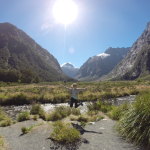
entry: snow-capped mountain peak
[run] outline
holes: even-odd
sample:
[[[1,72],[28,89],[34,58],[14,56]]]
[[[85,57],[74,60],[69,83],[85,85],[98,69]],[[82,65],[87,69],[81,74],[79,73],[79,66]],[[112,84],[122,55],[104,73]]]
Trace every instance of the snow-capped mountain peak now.
[[[79,69],[80,68],[76,68],[70,63],[65,63],[61,65],[61,68],[64,73],[70,77],[74,78],[76,75]]]
[[[110,56],[110,54],[104,53],[100,53],[102,54],[98,54],[97,56],[102,58],[103,59]]]
[[[74,68],[74,66],[70,63],[65,63],[60,66],[62,67],[69,67]]]

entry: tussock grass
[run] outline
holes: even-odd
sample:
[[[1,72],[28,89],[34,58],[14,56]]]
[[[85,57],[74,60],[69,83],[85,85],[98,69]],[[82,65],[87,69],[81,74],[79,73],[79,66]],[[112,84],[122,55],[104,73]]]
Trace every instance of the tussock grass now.
[[[56,107],[54,111],[52,113],[48,114],[47,119],[49,121],[55,121],[60,120],[66,117],[72,115],[70,114],[76,115],[80,115],[80,110],[78,109],[72,108],[65,106],[59,106],[61,107]]]
[[[30,113],[28,111],[24,111],[24,112],[19,113],[17,117],[17,121],[20,122],[25,121],[30,119]]]
[[[6,150],[6,144],[4,139],[1,135],[0,137],[0,150]]]
[[[6,112],[5,114],[4,112],[0,107],[0,127],[4,127],[9,126],[13,123],[12,119],[7,115],[6,116]]]
[[[111,119],[115,120],[118,120],[123,116],[125,112],[129,110],[130,106],[128,103],[125,103],[119,106],[113,106],[111,111],[109,113],[108,111],[108,115]]]
[[[133,142],[137,144],[143,145],[150,148],[150,91],[146,91],[148,92],[143,92],[138,95],[134,104],[130,107],[128,111],[126,111],[124,115],[121,117],[117,126],[118,131],[125,137]]]
[[[42,125],[42,123],[38,123],[40,124],[36,124],[28,127],[22,127],[21,130],[23,135],[29,133],[30,132],[35,128],[41,125]]]
[[[100,111],[101,111],[105,113],[106,113],[112,109],[112,105],[111,104],[107,102],[102,102],[100,99],[99,101],[92,103],[88,105],[87,104],[88,110],[89,112],[93,111],[97,111],[95,112]]]
[[[0,86],[0,92],[1,90],[0,97],[0,104],[3,105],[15,105],[32,104],[33,102],[40,103],[63,103],[68,101],[69,99],[69,94],[65,88],[63,87],[61,82],[51,82],[53,83],[49,83],[29,84],[23,84],[25,85],[19,84],[14,85],[9,84],[9,86],[4,85]],[[86,87],[88,90],[82,93],[83,92],[80,93],[79,98],[80,100],[85,101],[95,101],[99,99],[108,99],[116,97],[125,96],[133,94],[137,94],[141,91],[145,89],[150,89],[150,86],[146,83],[148,82],[128,81],[114,81],[108,82],[79,82],[78,85],[80,88]],[[68,87],[73,83],[69,82],[66,86],[68,86]],[[142,88],[140,87],[144,85],[148,85]]]
[[[46,115],[47,115],[43,108],[42,108],[40,104],[33,104],[30,112],[32,115],[35,115],[33,119],[36,120],[37,120],[38,117],[43,118],[41,119],[46,120]]]
[[[74,128],[69,124],[64,123],[60,121],[58,121],[54,123],[53,126],[53,131],[50,135],[51,139],[52,139],[57,142],[63,144],[73,143],[79,141],[81,138],[79,131]]]

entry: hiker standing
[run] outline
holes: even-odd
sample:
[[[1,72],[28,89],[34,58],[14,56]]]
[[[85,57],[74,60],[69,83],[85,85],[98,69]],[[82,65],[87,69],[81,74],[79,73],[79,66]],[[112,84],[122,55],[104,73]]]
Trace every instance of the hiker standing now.
[[[71,86],[71,88],[69,88],[65,86],[64,87],[70,92],[71,96],[70,103],[70,108],[71,106],[72,108],[75,103],[75,108],[76,108],[80,105],[84,105],[80,102],[79,104],[78,97],[79,92],[84,91],[87,89],[85,88],[77,88],[77,84],[75,83],[74,82]]]

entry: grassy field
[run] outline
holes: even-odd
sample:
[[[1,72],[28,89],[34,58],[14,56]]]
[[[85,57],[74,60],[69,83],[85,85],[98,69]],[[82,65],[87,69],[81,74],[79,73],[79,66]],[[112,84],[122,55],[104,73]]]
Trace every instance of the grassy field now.
[[[56,123],[60,129],[65,131],[64,133],[68,133],[67,136],[64,134],[62,136],[61,132],[57,133],[58,129],[54,128],[53,134],[51,134],[51,138],[59,142],[70,142],[75,141],[81,137],[78,132],[72,128],[70,124],[63,124],[65,119],[73,121],[78,121],[82,127],[89,122],[98,121],[102,119],[107,115],[113,119],[118,121],[117,128],[121,135],[135,143],[150,147],[149,139],[150,135],[150,130],[149,126],[150,122],[150,113],[149,109],[150,105],[150,81],[143,81],[139,80],[135,81],[94,82],[78,82],[78,88],[87,88],[86,91],[79,94],[79,99],[83,101],[91,101],[95,102],[88,105],[88,112],[82,115],[78,109],[70,109],[70,107],[62,107],[56,108],[53,112],[47,113],[42,109],[39,103],[60,103],[69,101],[70,96],[68,92],[64,87],[64,82],[38,83],[40,84],[20,84],[12,83],[14,84],[4,83],[0,83],[0,105],[14,105],[33,104],[30,112],[21,112],[18,116],[18,121],[22,121],[30,119],[38,120],[36,119],[41,118],[46,121],[63,121],[61,122],[56,122]],[[132,94],[137,95],[136,100],[132,105],[125,104],[118,106],[114,106],[107,102],[103,102],[104,99],[108,99],[118,97],[127,96]],[[14,122],[2,111],[4,110],[0,109],[0,126],[9,126]],[[21,131],[25,134],[29,132],[32,128],[23,127]],[[68,81],[65,86],[70,87],[72,83]],[[68,136],[70,139],[70,135],[73,135],[72,140],[68,141]],[[1,145],[3,144],[2,137],[1,139]]]
[[[37,103],[58,103],[67,102],[69,99],[69,94],[67,90],[63,87],[64,83],[62,82],[53,82],[49,83],[29,84],[14,84],[16,83],[11,84],[7,83],[0,83],[0,105],[19,105]],[[83,101],[91,101],[96,100],[107,99],[117,97],[130,95],[135,94],[137,94],[142,91],[146,90],[150,90],[150,83],[149,81],[145,82],[137,81],[125,81],[127,82],[122,81],[118,82],[114,81],[115,82],[78,82],[78,87],[83,88],[87,88],[87,90],[79,95],[79,99]],[[73,83],[66,83],[65,86],[71,87],[69,86]]]

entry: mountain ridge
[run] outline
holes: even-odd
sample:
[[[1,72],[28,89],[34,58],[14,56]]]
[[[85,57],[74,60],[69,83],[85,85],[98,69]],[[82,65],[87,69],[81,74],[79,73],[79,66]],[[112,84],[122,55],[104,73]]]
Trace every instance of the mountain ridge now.
[[[131,49],[128,54],[113,70],[105,77],[102,79],[112,80],[116,80],[120,79],[127,80],[133,80],[139,77],[141,77],[149,74],[150,72],[150,62],[149,64],[150,58],[150,22],[148,22],[146,28],[141,35],[133,44],[131,48]]]
[[[25,78],[24,75],[29,76],[29,75],[34,76],[36,76],[32,78],[37,78],[41,81],[50,81],[65,80],[70,79],[65,75],[64,75],[62,71],[58,62],[54,56],[50,54],[47,50],[43,48],[38,44],[28,35],[23,31],[15,26],[11,24],[6,22],[7,23],[0,23],[0,51],[1,55],[0,60],[0,65],[1,73],[0,80],[3,80],[3,72],[8,72],[11,70],[16,71],[16,74],[18,74],[18,80],[21,78]]]
[[[122,60],[129,50],[131,48],[115,48],[109,47],[109,48],[105,50],[105,52],[89,58],[80,68],[76,78],[78,78],[80,80],[96,80],[102,76],[105,75],[111,71],[114,67],[116,65]]]

